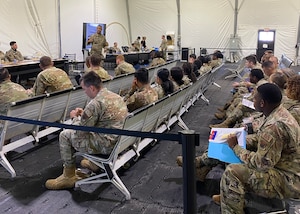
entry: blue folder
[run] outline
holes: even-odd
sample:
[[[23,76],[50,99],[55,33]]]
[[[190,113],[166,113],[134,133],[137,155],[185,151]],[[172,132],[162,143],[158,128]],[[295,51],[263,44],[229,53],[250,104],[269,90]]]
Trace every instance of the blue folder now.
[[[229,163],[242,163],[242,161],[236,156],[234,152],[228,145],[226,141],[227,140],[222,138],[230,133],[234,133],[237,134],[238,138],[238,142],[241,147],[246,148],[246,131],[242,128],[213,128],[212,130],[211,128],[211,133],[209,141],[208,152],[208,157],[217,159],[224,162]]]

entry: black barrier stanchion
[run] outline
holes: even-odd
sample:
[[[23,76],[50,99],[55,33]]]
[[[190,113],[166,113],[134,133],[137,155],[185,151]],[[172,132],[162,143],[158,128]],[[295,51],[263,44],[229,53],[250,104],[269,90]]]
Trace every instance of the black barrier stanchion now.
[[[192,130],[184,130],[179,132],[181,137],[180,142],[182,145],[183,167],[183,191],[184,209],[184,213],[187,214],[196,214],[197,203],[196,202],[196,191],[195,168],[195,146],[199,146],[199,135],[194,133],[196,132]]]

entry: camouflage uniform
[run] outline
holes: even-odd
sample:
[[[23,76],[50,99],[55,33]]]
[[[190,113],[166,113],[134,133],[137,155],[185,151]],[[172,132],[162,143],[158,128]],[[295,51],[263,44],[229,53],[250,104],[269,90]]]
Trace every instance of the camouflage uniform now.
[[[178,83],[173,80],[170,80],[173,82],[174,88],[174,92],[180,89],[181,88],[182,88],[186,85],[183,83],[182,85],[178,85]]]
[[[199,75],[202,75],[212,70],[212,67],[207,64],[203,64],[200,68],[198,72],[201,74]]]
[[[149,87],[151,86],[148,86],[141,88],[134,92],[131,90],[125,99],[129,112],[131,112],[139,108],[154,102],[158,100],[158,95],[154,88]],[[127,99],[128,95],[130,97]]]
[[[106,80],[110,80],[111,78],[111,77],[105,69],[101,67],[97,67],[99,68],[93,68],[92,70],[97,73],[100,77],[102,81]]]
[[[8,50],[10,51],[7,51],[5,56],[6,60],[11,61],[9,62],[13,62],[15,59],[19,61],[23,61],[24,59],[20,51],[12,49]]]
[[[139,40],[137,39],[136,39],[133,44],[134,44],[135,49],[136,51],[140,51],[141,49],[141,45]]]
[[[134,73],[135,71],[135,69],[132,64],[128,63],[124,61],[120,63],[115,69],[115,76],[116,76],[129,73]]]
[[[246,110],[246,112],[248,108],[244,107],[242,107],[241,102],[245,94],[240,91],[239,92],[237,95],[235,95],[233,100],[230,106],[226,112],[227,117],[230,117],[230,115],[235,114],[235,110],[240,104],[241,111]],[[256,88],[263,84],[267,83],[268,82],[264,79],[260,79],[256,84],[251,87]],[[246,99],[253,100],[253,91],[254,93],[253,89],[251,95]],[[242,112],[242,115],[237,117],[241,117],[243,114]],[[238,87],[241,88],[243,88],[244,84],[242,87]],[[246,90],[249,92],[247,88]],[[245,90],[244,92],[246,92]]]
[[[49,93],[66,89],[68,89],[73,87],[72,83],[66,72],[61,69],[55,67],[51,67],[44,70],[39,73],[33,87],[32,91],[34,95],[38,95],[43,94],[46,92]]]
[[[97,54],[99,54],[102,58],[102,59],[104,58],[102,53],[102,49],[107,45],[107,42],[105,36],[101,34],[96,33],[92,35],[89,40],[91,41],[92,45],[91,52],[90,50],[90,55]]]
[[[0,102],[1,108],[0,112],[1,114],[5,114],[6,112],[4,106],[4,105],[8,103],[17,101],[21,100],[26,99],[28,98],[28,94],[27,94],[25,89],[20,85],[10,81],[12,80],[6,80],[0,83]]]
[[[165,93],[162,87],[162,86],[157,84],[155,88],[154,86],[154,88],[156,91],[158,95],[158,99],[160,99],[165,96]]]
[[[166,59],[166,55],[167,49],[168,44],[166,39],[162,39],[160,46],[160,50],[162,51],[163,57],[165,59]]]
[[[188,85],[192,82],[191,81],[187,75],[184,75],[182,79],[184,83],[184,86],[183,87]]]
[[[300,101],[296,100],[291,100],[293,99],[285,98],[287,99],[283,99],[282,103],[283,107],[287,109],[296,120],[300,126]]]
[[[0,60],[3,60],[5,59],[5,55],[1,50],[0,52]],[[1,65],[1,61],[0,62]]]
[[[122,129],[124,121],[128,113],[126,105],[122,98],[118,95],[103,88],[94,99],[92,99],[84,109],[83,114],[80,118],[74,117],[72,124],[77,125],[94,127],[109,128]],[[59,139],[61,156],[64,162],[65,166],[73,166],[75,163],[74,153],[74,149],[81,152],[87,152],[91,154],[110,154],[112,150],[118,139],[118,135],[108,134],[89,132],[70,130],[66,129],[60,133]]]
[[[28,98],[28,94],[27,94],[25,89],[20,85],[9,80],[5,80],[0,83],[0,115],[6,115],[7,111],[7,107],[6,105],[11,102],[19,101],[20,100],[26,99]],[[1,134],[3,127],[3,125],[4,121],[0,120],[0,134]]]
[[[114,53],[121,53],[121,49],[117,47],[112,47]]]
[[[211,67],[212,68],[220,66],[222,64],[222,60],[220,59],[214,59],[216,60],[211,60],[209,63],[209,64]]]
[[[152,67],[165,64],[167,62],[162,58],[153,58],[149,66],[150,67]]]
[[[256,135],[252,138],[247,138],[247,144],[257,145],[257,151],[254,152],[244,149],[237,145],[232,149],[235,153],[245,164],[230,164],[226,169],[221,179],[221,207],[222,213],[243,213],[244,201],[245,192],[253,192],[261,196],[271,198],[298,198],[300,194],[300,129],[298,123],[286,109],[279,105],[262,123]]]

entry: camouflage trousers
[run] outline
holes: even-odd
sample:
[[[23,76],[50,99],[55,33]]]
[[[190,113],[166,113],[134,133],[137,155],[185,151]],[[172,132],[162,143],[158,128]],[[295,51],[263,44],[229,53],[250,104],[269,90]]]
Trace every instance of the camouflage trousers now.
[[[241,123],[243,118],[251,116],[249,115],[255,111],[255,110],[252,109],[245,106],[240,103],[232,112],[228,114],[227,118],[230,120],[235,124],[237,123]]]
[[[277,198],[282,199],[284,198],[295,197],[295,193],[293,193],[288,189],[286,187],[286,183],[284,179],[284,175],[277,170],[271,169],[266,172],[260,172],[253,169],[248,168],[245,164],[231,164],[227,166],[227,167],[221,179],[220,187],[221,195],[221,209],[222,213],[231,214],[237,214],[244,213],[244,204],[245,202],[244,197],[246,192],[252,192],[263,197],[270,198]]]
[[[242,98],[238,98],[234,99],[226,111],[226,116],[229,117],[238,105],[242,102]]]
[[[76,151],[83,152],[91,154],[110,154],[114,146],[113,141],[107,139],[108,136],[100,134],[89,132],[83,132],[67,129],[60,133],[59,137],[60,153],[65,166],[71,166],[75,164],[75,159],[74,154]]]
[[[201,166],[205,166],[214,167],[218,165],[219,163],[223,163],[222,162],[216,159],[210,158],[208,156],[208,150],[206,150],[201,156],[197,156],[197,161],[199,161],[198,165],[199,164]]]

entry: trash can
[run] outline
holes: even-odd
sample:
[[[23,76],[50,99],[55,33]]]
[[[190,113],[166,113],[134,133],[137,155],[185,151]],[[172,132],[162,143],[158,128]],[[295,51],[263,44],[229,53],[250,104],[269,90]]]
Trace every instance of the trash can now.
[[[181,51],[181,60],[188,61],[189,53],[189,48],[182,48]]]

